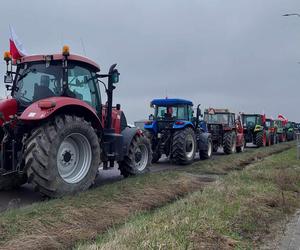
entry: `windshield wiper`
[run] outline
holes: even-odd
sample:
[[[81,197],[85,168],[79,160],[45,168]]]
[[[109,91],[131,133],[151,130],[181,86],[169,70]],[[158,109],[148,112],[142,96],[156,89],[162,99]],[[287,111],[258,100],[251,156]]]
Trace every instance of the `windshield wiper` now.
[[[34,69],[29,68],[28,71],[29,72],[24,73],[19,77],[18,81],[20,81],[24,78],[30,73],[33,72],[31,73],[36,73],[36,71],[38,70]]]

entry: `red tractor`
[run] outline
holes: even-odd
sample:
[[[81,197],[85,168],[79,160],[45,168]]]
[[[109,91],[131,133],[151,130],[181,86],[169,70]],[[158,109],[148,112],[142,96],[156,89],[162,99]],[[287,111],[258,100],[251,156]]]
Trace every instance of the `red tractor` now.
[[[5,189],[21,185],[27,182],[31,183],[37,191],[48,197],[58,197],[69,194],[73,194],[87,189],[94,183],[100,164],[106,169],[113,167],[115,162],[118,163],[121,174],[126,177],[146,172],[151,161],[151,148],[150,143],[141,130],[136,128],[130,128],[127,124],[126,118],[119,104],[113,107],[113,92],[115,85],[119,80],[119,74],[115,64],[111,66],[108,74],[99,74],[100,68],[95,62],[84,57],[70,54],[68,46],[64,46],[62,54],[26,56],[18,60],[12,60],[10,54],[6,52],[4,58],[7,64],[7,72],[4,78],[7,90],[11,90],[11,97],[0,101],[0,139],[1,143],[0,160],[0,189]],[[107,95],[107,102],[103,106],[101,102],[100,83],[104,84]],[[101,79],[108,78],[107,86]]]
[[[223,148],[225,154],[230,154],[236,152],[244,152],[245,142],[242,123],[239,116],[237,120],[235,118],[235,114],[228,111],[228,109],[216,109],[210,108],[204,111],[204,119],[207,124],[208,130],[212,135],[213,149],[214,152],[217,152],[219,147]]]

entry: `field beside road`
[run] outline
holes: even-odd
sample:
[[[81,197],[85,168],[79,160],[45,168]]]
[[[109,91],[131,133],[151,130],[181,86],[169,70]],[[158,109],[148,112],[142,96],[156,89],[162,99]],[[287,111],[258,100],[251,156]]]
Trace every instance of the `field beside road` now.
[[[168,245],[175,248],[193,247],[197,248],[205,244],[209,247],[216,242],[221,246],[232,247],[239,246],[244,247],[249,246],[259,239],[259,235],[267,234],[268,224],[280,219],[287,213],[291,212],[298,206],[296,196],[299,186],[299,179],[292,176],[299,176],[298,164],[295,160],[295,149],[289,150],[295,143],[285,143],[279,145],[238,154],[221,157],[212,161],[197,162],[190,166],[173,171],[168,171],[152,173],[103,186],[75,196],[40,203],[20,209],[11,210],[0,214],[0,248],[7,249],[37,249],[68,248],[76,246],[83,249],[100,247],[109,248],[154,248]],[[96,242],[77,243],[87,240],[95,240]]]

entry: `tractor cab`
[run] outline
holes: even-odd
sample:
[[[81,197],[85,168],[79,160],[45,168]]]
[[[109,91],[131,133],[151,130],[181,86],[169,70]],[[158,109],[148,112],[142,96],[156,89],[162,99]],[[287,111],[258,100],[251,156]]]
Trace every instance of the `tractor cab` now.
[[[206,109],[204,113],[204,118],[205,122],[209,125],[221,125],[225,127],[229,127],[231,128],[235,127],[235,114],[228,111],[230,110],[226,109],[218,109],[208,108],[210,109]]]
[[[273,119],[267,118],[266,121],[265,125],[267,129],[268,128],[269,129],[274,127],[275,125],[275,124]]]
[[[259,114],[242,114],[242,119],[243,125],[246,130],[259,130],[260,128],[265,126],[264,116]]]
[[[154,99],[151,103],[151,107],[154,108],[154,115],[150,115],[148,123],[146,121],[144,128],[148,130],[153,130],[158,132],[165,129],[176,129],[180,127],[184,127],[189,123],[192,127],[194,120],[193,115],[194,113],[193,108],[193,104],[191,101],[180,99]]]
[[[15,62],[16,69],[14,75],[7,83],[6,88],[11,91],[11,96],[18,102],[18,110],[21,112],[25,110],[28,106],[37,101],[48,98],[55,97],[66,97],[75,98],[83,101],[92,107],[99,113],[101,110],[101,97],[96,75],[100,70],[99,66],[95,63],[88,59],[77,55],[69,55],[67,62],[67,72],[63,71],[62,63],[66,60],[62,54],[55,54],[47,56],[43,55],[27,56]]]

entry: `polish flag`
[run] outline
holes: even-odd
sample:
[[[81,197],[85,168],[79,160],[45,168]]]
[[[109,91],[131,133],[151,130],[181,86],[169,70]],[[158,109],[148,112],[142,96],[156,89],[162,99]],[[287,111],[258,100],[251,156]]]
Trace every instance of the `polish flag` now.
[[[285,125],[288,121],[288,119],[281,114],[279,114],[278,117],[279,121],[280,119]]]
[[[14,30],[12,26],[9,26],[10,32],[10,36],[9,40],[10,46],[10,52],[11,54],[13,59],[19,59],[27,55],[27,53],[23,46],[22,42],[19,39]]]

